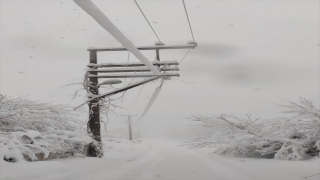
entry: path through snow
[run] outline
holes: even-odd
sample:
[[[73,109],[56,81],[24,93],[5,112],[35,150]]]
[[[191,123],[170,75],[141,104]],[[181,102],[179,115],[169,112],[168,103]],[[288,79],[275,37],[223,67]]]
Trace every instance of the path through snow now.
[[[205,150],[192,150],[181,147],[177,142],[169,140],[143,140],[139,143],[134,143],[123,140],[117,140],[103,139],[106,145],[104,158],[75,158],[56,160],[43,162],[23,163],[19,163],[13,164],[9,163],[1,164],[0,179],[21,180],[71,180],[75,179],[80,180],[181,180],[264,180],[297,180],[304,176],[315,174],[319,172],[320,164],[319,159],[315,160],[298,162],[274,160],[232,158],[228,158],[210,154]],[[307,180],[314,180],[319,179],[319,177],[314,177]]]

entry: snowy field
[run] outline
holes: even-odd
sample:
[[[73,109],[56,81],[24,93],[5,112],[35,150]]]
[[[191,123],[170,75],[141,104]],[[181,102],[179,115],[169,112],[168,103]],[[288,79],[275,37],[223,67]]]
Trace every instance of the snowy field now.
[[[0,175],[0,180],[102,180],[299,180],[303,176],[311,175],[320,170],[320,163],[319,159],[306,161],[294,161],[268,160],[221,157],[213,154],[209,154],[211,150],[192,150],[184,148],[178,142],[167,139],[142,139],[141,142],[135,141],[135,143],[122,139],[103,139],[106,145],[104,157],[100,159],[96,158],[74,158],[48,161],[44,162],[30,162],[14,164],[2,161]],[[319,180],[318,176],[311,177],[307,180]]]

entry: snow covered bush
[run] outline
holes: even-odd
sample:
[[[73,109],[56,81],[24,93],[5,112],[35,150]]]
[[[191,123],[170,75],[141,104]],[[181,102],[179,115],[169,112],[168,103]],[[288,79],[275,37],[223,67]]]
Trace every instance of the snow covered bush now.
[[[53,105],[42,103],[32,101],[21,98],[12,98],[0,94],[0,124],[4,127],[9,128],[16,127],[20,127],[26,129],[35,130],[40,132],[44,132],[46,128],[51,127],[55,129],[66,130],[74,131],[81,123],[69,113],[71,109],[69,107],[62,105]]]
[[[87,144],[92,143],[92,138],[79,132],[81,122],[74,118],[74,114],[70,114],[70,108],[62,105],[52,105],[26,100],[22,98],[11,98],[0,94],[0,144],[1,160],[12,162],[16,162],[25,160],[39,160],[47,158],[58,158],[70,155],[78,156],[86,154],[86,150]]]
[[[311,101],[302,98],[299,102],[288,101],[288,105],[278,105],[286,110],[281,112],[289,116],[268,120],[252,119],[251,114],[247,114],[246,118],[240,118],[233,116],[223,114],[219,116],[212,117],[197,115],[191,117],[192,120],[201,123],[201,129],[205,129],[205,136],[204,136],[186,144],[194,148],[209,147],[214,147],[216,153],[229,156],[242,157],[269,158],[293,160],[304,160],[312,157],[319,156],[320,148],[320,109],[314,106]]]

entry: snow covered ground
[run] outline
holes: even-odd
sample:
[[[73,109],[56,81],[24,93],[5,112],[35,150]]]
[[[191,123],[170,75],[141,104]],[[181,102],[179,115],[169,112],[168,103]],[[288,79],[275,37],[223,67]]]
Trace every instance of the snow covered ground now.
[[[0,176],[0,180],[86,180],[154,180],[219,180],[299,180],[303,176],[315,174],[320,171],[320,159],[305,161],[290,161],[236,158],[230,158],[209,154],[210,151],[205,149],[199,150],[192,150],[184,148],[180,143],[172,140],[146,139],[142,139],[141,142],[135,141],[135,143],[122,139],[108,139],[103,139],[106,146],[105,151],[105,155],[102,159],[96,158],[75,158],[55,160],[43,162],[7,163],[1,164]],[[309,177],[309,180],[319,180],[319,176]]]

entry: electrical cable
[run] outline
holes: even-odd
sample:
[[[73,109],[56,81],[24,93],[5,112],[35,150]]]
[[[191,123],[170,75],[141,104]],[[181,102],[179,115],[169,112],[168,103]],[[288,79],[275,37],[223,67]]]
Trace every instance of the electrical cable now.
[[[130,59],[130,51],[128,52],[127,65],[129,63],[129,59]],[[123,98],[121,103],[121,107],[123,106],[123,102],[124,102],[124,96],[123,96]],[[126,86],[126,80],[127,78],[126,77],[124,82],[124,88]],[[127,71],[126,74],[127,74]],[[123,95],[124,95],[124,94]]]
[[[148,20],[146,16],[143,12],[136,0],[134,0],[134,1],[142,14],[149,25],[153,31],[155,35],[159,41],[161,44],[162,42],[155,31],[152,26]]]
[[[193,41],[195,41],[192,29],[188,14],[186,7],[185,2],[186,1],[182,0],[184,7],[187,18],[189,25],[190,30],[192,35]]]
[[[180,60],[179,64],[181,64],[181,63],[185,58],[190,51],[191,50],[190,48],[181,60]]]

